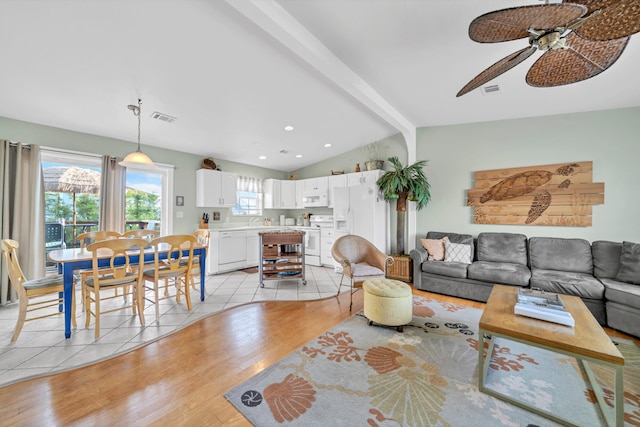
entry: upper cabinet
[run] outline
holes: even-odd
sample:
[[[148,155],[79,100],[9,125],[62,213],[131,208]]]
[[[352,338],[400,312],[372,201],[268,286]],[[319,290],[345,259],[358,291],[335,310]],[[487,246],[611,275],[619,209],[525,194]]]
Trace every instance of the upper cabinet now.
[[[281,186],[281,207],[287,209],[296,209],[296,181],[292,180],[283,180],[280,182]]]
[[[295,207],[296,209],[300,209],[304,208],[303,203],[304,185],[304,181],[300,180],[296,180],[298,181],[295,181]]]
[[[234,207],[236,204],[236,175],[231,173],[205,169],[200,169],[196,171],[196,207]]]
[[[263,196],[263,207],[266,209],[277,209],[281,208],[282,204],[282,185],[283,181],[275,179],[265,179],[264,183]]]
[[[329,189],[328,180],[328,176],[323,177],[309,178],[303,180],[304,184],[304,192],[325,192]]]

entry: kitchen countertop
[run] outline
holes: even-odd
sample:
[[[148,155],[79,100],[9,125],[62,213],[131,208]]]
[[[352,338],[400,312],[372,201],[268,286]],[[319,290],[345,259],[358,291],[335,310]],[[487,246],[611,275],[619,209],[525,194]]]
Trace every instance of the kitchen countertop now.
[[[209,228],[209,231],[213,232],[218,231],[235,231],[258,230],[301,230],[313,230],[321,228],[317,226],[281,226],[277,225],[267,226],[241,226],[236,226]]]
[[[259,232],[259,234],[263,235],[264,234],[305,234],[305,230],[296,230],[292,229],[288,230],[284,230],[280,229],[281,230],[271,230]]]

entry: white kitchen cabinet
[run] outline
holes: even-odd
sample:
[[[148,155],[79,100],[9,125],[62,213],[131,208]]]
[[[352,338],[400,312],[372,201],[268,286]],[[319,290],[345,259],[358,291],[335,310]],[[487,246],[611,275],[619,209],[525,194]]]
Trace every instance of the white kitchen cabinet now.
[[[333,208],[334,197],[333,192],[334,187],[344,187],[348,186],[348,179],[347,174],[341,174],[339,175],[333,175],[328,177],[329,193],[328,207]]]
[[[210,237],[210,242],[207,260],[208,267],[207,274],[214,274],[246,268],[247,264],[248,253],[247,249],[248,231],[212,231]]]
[[[303,203],[304,187],[304,183],[302,180],[298,180],[296,181],[295,182],[295,209],[302,209],[304,208]]]
[[[234,207],[236,204],[236,175],[231,173],[205,169],[200,169],[196,171],[196,207]]]
[[[331,254],[331,250],[335,239],[335,232],[333,227],[321,227],[320,261],[323,266],[335,267],[335,263],[333,258]]]
[[[304,182],[304,192],[314,192],[316,193],[321,192],[325,192],[329,189],[328,182],[329,177],[325,176],[324,177],[308,178],[303,180]]]
[[[259,230],[248,230],[246,233],[246,267],[250,267],[257,266],[259,262]]]
[[[266,209],[277,209],[281,208],[282,202],[281,191],[282,187],[281,184],[281,180],[273,179],[267,179],[264,181],[263,194],[263,207]]]
[[[351,173],[347,174],[348,178],[348,186],[360,185],[369,184],[373,184],[384,174],[384,170],[374,170],[372,171],[367,171]]]
[[[281,188],[281,208],[288,209],[296,209],[296,181],[292,180],[280,180]]]

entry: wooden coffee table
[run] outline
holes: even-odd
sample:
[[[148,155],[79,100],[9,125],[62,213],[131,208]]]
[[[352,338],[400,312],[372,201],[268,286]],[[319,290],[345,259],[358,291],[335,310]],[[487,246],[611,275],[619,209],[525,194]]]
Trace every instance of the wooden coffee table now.
[[[478,386],[481,391],[563,424],[568,425],[575,425],[570,421],[485,387],[484,382],[494,348],[494,339],[498,337],[519,342],[575,357],[579,360],[586,373],[599,405],[608,425],[623,426],[624,418],[623,376],[624,358],[579,297],[565,295],[561,295],[562,301],[575,320],[575,327],[571,327],[535,319],[514,314],[514,306],[517,301],[518,287],[494,285],[479,323],[479,365]],[[597,383],[587,362],[596,363],[614,368],[615,376],[615,408],[613,416],[607,411],[601,387]],[[486,355],[484,350],[484,334],[491,335]]]

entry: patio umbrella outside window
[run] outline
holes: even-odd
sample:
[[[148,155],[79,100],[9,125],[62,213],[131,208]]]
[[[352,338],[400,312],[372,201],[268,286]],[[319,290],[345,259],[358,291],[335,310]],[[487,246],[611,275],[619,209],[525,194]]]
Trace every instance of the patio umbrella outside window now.
[[[77,218],[76,201],[76,194],[100,194],[101,178],[100,173],[91,169],[74,166],[57,166],[53,167],[43,168],[44,186],[45,191],[50,192],[54,192],[71,193],[73,202],[73,212],[74,242],[76,235],[76,222]]]

